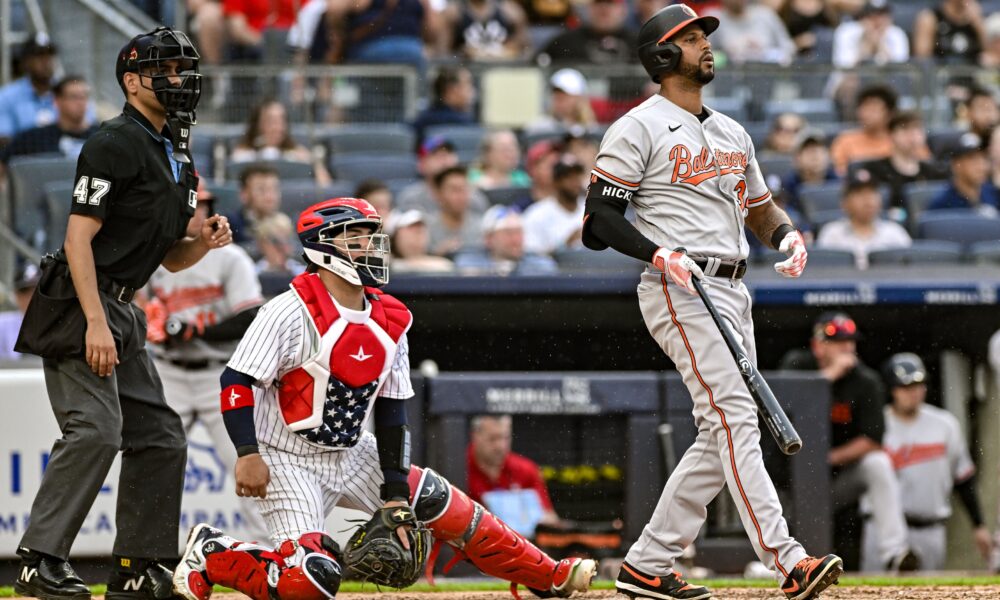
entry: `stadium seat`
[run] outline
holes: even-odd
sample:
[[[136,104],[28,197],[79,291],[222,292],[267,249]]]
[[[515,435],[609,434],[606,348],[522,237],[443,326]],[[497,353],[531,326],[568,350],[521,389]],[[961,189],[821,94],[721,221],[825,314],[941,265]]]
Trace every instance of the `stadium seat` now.
[[[285,160],[272,160],[268,161],[236,162],[231,161],[227,164],[226,175],[228,179],[237,179],[241,170],[251,164],[265,164],[275,169],[280,179],[299,179],[314,178],[314,173],[313,166],[308,163]]]
[[[520,137],[520,144],[523,151],[525,152],[536,143],[543,140],[548,140],[556,142],[561,141],[568,132],[564,127],[556,129],[523,133]]]
[[[764,106],[765,118],[769,123],[782,113],[790,112],[800,115],[807,121],[828,121],[836,117],[836,111],[832,99],[810,97],[790,100],[774,100],[766,102]]]
[[[57,181],[72,182],[75,175],[76,161],[62,156],[36,156],[15,157],[8,164],[9,179],[11,186],[12,217],[14,230],[32,245],[40,249],[47,245],[45,238],[47,221],[44,184]]]
[[[710,108],[720,112],[741,123],[745,122],[748,117],[747,103],[742,97],[713,97],[705,99],[705,104]]]
[[[488,132],[488,130],[478,125],[440,125],[428,127],[425,131],[425,138],[440,135],[449,139],[454,145],[462,163],[468,163],[475,159],[479,154],[483,139]]]
[[[569,249],[555,252],[553,256],[557,263],[561,272],[582,273],[591,272],[606,273],[639,273],[643,266],[641,262],[613,250],[594,251],[587,249]]]
[[[816,184],[802,184],[799,189],[799,197],[800,203],[808,218],[815,220],[820,212],[831,211],[840,211],[843,186],[840,182],[833,181]]]
[[[942,129],[932,129],[927,136],[928,145],[933,156],[938,157],[942,156],[945,149],[957,142],[964,131],[950,127]]]
[[[221,215],[233,215],[241,209],[240,191],[238,183],[234,182],[227,182],[221,184],[211,183],[207,183],[207,189],[214,195],[215,199],[213,208],[215,212]]]
[[[792,156],[767,152],[757,153],[756,159],[764,176],[774,175],[779,177],[783,177],[794,169],[794,160]]]
[[[929,211],[919,217],[917,223],[917,237],[922,239],[943,240],[969,244],[1000,239],[1000,218],[985,218],[973,211],[949,211]]]
[[[393,155],[377,154],[352,154],[350,155],[335,155],[331,157],[331,166],[335,177],[340,180],[358,182],[368,179],[376,179],[383,180],[397,178],[416,177],[416,160],[413,154],[397,154]]]
[[[977,242],[970,245],[968,251],[968,257],[973,263],[980,264],[989,264],[1000,265],[1000,240],[993,240],[989,241]]]
[[[828,249],[812,247],[808,249],[808,255],[807,268],[812,267],[853,267],[856,265],[854,254],[848,251]],[[785,254],[774,250],[769,249],[758,254],[755,261],[759,264],[769,266],[782,261],[788,258]]]
[[[331,155],[341,154],[362,153],[406,154],[415,152],[415,134],[410,127],[400,124],[372,124],[340,127],[324,135]]]
[[[928,182],[917,182],[904,185],[903,190],[904,202],[910,227],[911,233],[916,233],[916,224],[918,220],[932,200],[944,190],[948,186],[948,182],[938,181],[930,181]]]
[[[751,139],[758,154],[762,152],[769,132],[771,127],[770,123],[757,121],[759,122],[748,122],[743,124],[744,127]]]
[[[839,209],[828,209],[811,212],[809,219],[817,233],[826,225],[831,222],[844,217],[843,211]]]
[[[72,180],[51,182],[44,185],[45,201],[48,218],[46,250],[55,250],[61,247],[65,239],[69,215],[73,200],[72,194],[74,185]]]
[[[292,277],[289,273],[280,273],[264,271],[259,274],[259,278],[261,285],[261,292],[265,298],[272,298],[288,290]]]
[[[355,183],[347,181],[336,181],[328,186],[318,187],[312,179],[300,179],[298,180],[282,180],[281,185],[281,211],[286,214],[295,222],[301,212],[310,206],[325,199],[349,196],[353,194]]]
[[[870,266],[887,265],[901,266],[910,265],[935,264],[953,264],[961,262],[963,256],[962,245],[958,243],[939,240],[914,240],[912,246],[907,248],[899,248],[875,251],[869,253],[869,262]]]
[[[502,187],[482,190],[491,205],[512,205],[521,200],[530,199],[531,187],[512,186],[510,187]]]

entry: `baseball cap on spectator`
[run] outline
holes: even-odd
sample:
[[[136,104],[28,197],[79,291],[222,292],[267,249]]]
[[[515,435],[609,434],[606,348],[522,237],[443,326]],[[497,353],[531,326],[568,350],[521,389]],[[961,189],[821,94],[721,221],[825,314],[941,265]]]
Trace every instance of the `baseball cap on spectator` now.
[[[887,0],[868,0],[859,13],[857,17],[865,17],[873,14],[886,13],[890,13],[892,9],[890,2]]]
[[[813,329],[813,338],[820,341],[834,340],[832,341],[851,340],[856,340],[861,339],[856,323],[850,316],[842,312],[825,312],[815,321]]]
[[[420,210],[414,209],[399,211],[393,211],[390,215],[385,225],[385,231],[387,235],[392,235],[397,231],[403,228],[411,226],[420,223],[425,223],[424,216]]]
[[[548,139],[543,139],[532,144],[528,149],[525,155],[525,164],[530,167],[552,152],[556,151],[560,148],[555,141]]]
[[[878,189],[878,183],[873,177],[870,171],[864,168],[857,168],[849,170],[848,176],[845,182],[844,195],[846,195],[862,189]]]
[[[559,179],[570,174],[582,175],[584,171],[583,165],[571,154],[562,154],[558,162],[553,167],[553,179]]]
[[[796,151],[800,151],[806,147],[812,145],[819,145],[826,146],[826,136],[821,129],[809,128],[803,128],[796,137],[795,145]]]
[[[943,158],[954,160],[972,153],[982,152],[985,150],[981,137],[972,132],[965,132],[944,149]]]
[[[551,76],[549,81],[551,86],[554,90],[559,90],[567,94],[575,96],[585,95],[587,91],[587,82],[583,75],[577,70],[570,68],[564,68],[557,71]]]
[[[43,32],[38,32],[24,43],[21,48],[20,55],[22,59],[30,56],[53,55],[57,53],[57,49],[48,34]]]
[[[15,290],[20,291],[26,290],[36,286],[40,278],[40,270],[37,265],[29,262],[25,264],[17,274],[14,283]]]
[[[481,223],[481,229],[484,235],[505,229],[522,227],[521,215],[520,211],[514,206],[496,205],[488,209],[483,215]]]
[[[443,149],[452,152],[456,150],[454,143],[446,137],[442,135],[435,135],[427,138],[420,146],[418,150],[418,156],[423,157],[434,153]]]

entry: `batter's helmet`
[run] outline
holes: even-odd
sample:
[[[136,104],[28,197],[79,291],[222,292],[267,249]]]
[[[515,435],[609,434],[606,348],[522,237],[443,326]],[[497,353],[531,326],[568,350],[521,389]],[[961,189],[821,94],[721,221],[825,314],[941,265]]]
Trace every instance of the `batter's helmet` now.
[[[899,353],[892,356],[885,364],[883,368],[883,375],[888,386],[893,387],[906,386],[926,382],[927,378],[926,368],[919,356],[913,353]]]
[[[323,201],[310,207],[301,213],[297,225],[297,232],[304,250],[304,256],[307,262],[323,268],[356,285],[380,287],[388,282],[389,239],[387,235],[381,233],[382,220],[373,206],[367,200],[352,198],[337,198]],[[361,227],[371,230],[369,235],[336,238],[350,228]]]
[[[719,20],[711,16],[699,17],[693,9],[683,4],[676,4],[661,9],[643,24],[638,35],[638,56],[643,66],[654,82],[659,83],[661,75],[673,71],[679,63],[682,52],[680,48],[668,40],[691,23],[698,23],[707,35],[718,29]]]
[[[187,35],[180,31],[161,26],[150,32],[135,36],[122,48],[116,63],[116,74],[120,87],[125,91],[123,77],[127,72],[141,73],[151,81],[151,89],[168,115],[188,124],[196,123],[195,110],[201,95],[201,76],[198,70],[200,56]],[[180,84],[174,86],[168,74],[161,72],[161,63],[168,60],[179,61]]]

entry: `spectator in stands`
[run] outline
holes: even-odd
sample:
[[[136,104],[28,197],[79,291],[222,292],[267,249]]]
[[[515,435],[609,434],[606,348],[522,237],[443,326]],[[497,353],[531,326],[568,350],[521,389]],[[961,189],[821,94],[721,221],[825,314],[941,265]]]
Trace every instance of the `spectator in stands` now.
[[[281,203],[281,191],[278,173],[274,168],[263,163],[251,164],[243,169],[239,175],[241,208],[239,212],[228,217],[235,242],[244,247],[253,258],[258,259],[260,255],[255,246],[255,227],[262,219],[279,211]]]
[[[996,97],[992,91],[986,88],[976,86],[971,89],[966,104],[966,113],[969,130],[979,136],[982,140],[987,140],[992,130],[1000,124],[1000,108]]]
[[[562,146],[559,142],[549,139],[545,139],[534,143],[528,150],[526,154],[526,167],[531,180],[530,198],[533,203],[555,194],[553,178],[553,168],[560,158],[562,151]],[[517,207],[523,210],[532,203],[527,202],[522,206]]]
[[[544,67],[554,64],[574,63],[578,64],[611,65],[637,62],[638,58],[635,49],[636,32],[627,26],[628,8],[625,0],[588,0],[588,18],[586,23],[575,29],[564,31],[551,40],[535,57],[537,64]]]
[[[868,256],[872,251],[909,247],[911,243],[911,238],[904,228],[897,223],[881,218],[882,200],[877,183],[866,169],[856,169],[851,175],[845,187],[841,202],[841,208],[845,216],[827,224],[820,230],[816,243],[817,248],[840,250],[853,252],[857,269],[868,269]]]
[[[935,7],[922,10],[917,16],[914,26],[913,37],[913,55],[918,58],[933,58],[940,62],[953,63],[976,64],[983,49],[985,40],[982,10],[978,0],[940,0]]]
[[[21,269],[14,282],[14,299],[17,310],[0,312],[0,360],[17,360],[26,356],[14,351],[14,346],[18,336],[25,312],[39,280],[40,272],[37,266],[32,263],[26,263]]]
[[[557,273],[558,267],[551,257],[525,252],[523,221],[520,211],[515,207],[500,205],[494,205],[484,214],[481,222],[482,240],[482,250],[476,250],[459,252],[455,257],[456,268],[460,274],[491,275],[507,276],[512,275],[540,275]]]
[[[429,254],[429,232],[422,212],[415,209],[394,211],[385,223],[384,230],[389,237],[392,256],[391,269],[392,273],[454,273],[454,263],[446,258]]]
[[[763,145],[762,151],[785,155],[790,155],[796,152],[800,135],[805,127],[805,119],[796,113],[786,112],[775,117]]]
[[[993,218],[1000,217],[1000,193],[990,180],[990,168],[981,139],[974,133],[968,132],[963,134],[946,152],[952,176],[947,187],[929,203],[928,210],[955,209],[972,209],[983,216]]]
[[[599,146],[600,138],[590,134],[586,130],[581,127],[573,127],[566,134],[563,139],[563,146],[564,152],[574,156],[584,169],[588,173],[593,170],[599,150]]]
[[[816,371],[831,384],[831,447],[826,458],[832,470],[831,490],[832,504],[835,511],[849,507],[867,491],[871,502],[878,541],[879,561],[887,571],[912,571],[919,568],[919,561],[908,548],[906,537],[906,524],[902,510],[899,486],[889,458],[879,445],[885,430],[883,410],[886,394],[880,376],[858,359],[856,342],[860,337],[856,322],[843,312],[828,312],[820,315],[814,325],[809,351],[794,350],[783,356],[781,368]]]
[[[888,185],[890,192],[890,206],[897,208],[905,208],[904,186],[909,183],[933,180],[947,179],[945,172],[934,163],[924,159],[922,149],[926,148],[926,134],[923,121],[918,112],[904,111],[895,114],[889,121],[889,129],[892,142],[891,154],[885,158],[852,164],[850,169],[861,168],[870,173],[875,185]]]
[[[897,95],[888,85],[875,84],[862,89],[859,93],[856,102],[856,118],[860,128],[841,132],[833,141],[830,150],[834,168],[839,176],[844,176],[851,162],[889,157],[892,150],[892,141],[888,127],[888,123],[896,109]]]
[[[279,160],[312,164],[317,185],[326,186],[333,180],[321,160],[315,159],[311,151],[292,137],[284,105],[280,101],[271,99],[262,102],[255,107],[250,116],[244,134],[231,153],[230,160],[234,163],[243,163]]]
[[[482,415],[471,419],[470,440],[467,456],[467,492],[474,501],[490,506],[487,493],[498,490],[521,491],[536,494],[542,509],[540,523],[556,525],[560,521],[554,510],[548,491],[537,464],[525,456],[512,452],[512,418],[508,415]]]
[[[333,40],[327,53],[328,62],[363,63],[400,63],[414,66],[421,75],[425,67],[425,42],[440,44],[447,38],[442,33],[442,25],[439,10],[431,0],[327,0],[328,6],[325,18],[326,37]]]
[[[432,193],[437,205],[436,210],[427,214],[424,219],[429,231],[431,253],[440,256],[450,256],[460,251],[481,247],[480,224],[482,217],[472,212],[470,206],[472,187],[469,183],[467,169],[461,166],[452,166],[444,169],[436,174],[433,179]]]
[[[946,523],[952,512],[952,492],[956,492],[973,525],[973,540],[982,557],[988,560],[992,549],[991,535],[985,525],[976,490],[976,468],[970,456],[968,443],[957,419],[947,410],[925,404],[927,392],[927,371],[920,357],[912,353],[900,353],[892,356],[883,367],[885,383],[890,392],[891,404],[884,409],[886,428],[881,444],[892,460],[902,493],[902,502],[908,526],[908,540],[924,571],[942,570],[945,566],[947,533]]]
[[[580,72],[571,68],[564,68],[553,73],[549,80],[550,92],[547,104],[547,113],[526,127],[527,133],[538,133],[561,130],[576,126],[587,128],[592,127],[598,123],[590,106],[586,80]]]
[[[995,188],[1000,189],[1000,126],[994,128],[989,137],[989,143],[987,147],[987,153],[991,166],[991,173],[990,180]]]
[[[657,12],[663,8],[673,3],[673,0],[636,0],[634,4],[634,17],[632,26],[637,30]],[[692,6],[691,2],[684,3]]]
[[[264,44],[264,34],[267,29],[287,30],[294,24],[297,10],[302,4],[301,0],[222,0],[221,15],[224,20],[224,26],[219,28],[226,33],[221,37],[229,44],[225,51],[227,62],[246,61],[258,62],[263,58]],[[208,36],[200,35],[199,42],[218,48],[219,41],[204,39]],[[220,30],[211,28],[219,26],[210,24],[210,32]],[[214,56],[222,57],[222,51]],[[211,52],[216,52],[214,47]],[[210,17],[216,17],[210,13]]]
[[[837,25],[837,16],[832,6],[828,4],[823,0],[782,0],[777,10],[779,17],[784,24],[795,45],[799,56],[808,55],[815,47],[817,43],[817,30],[824,28],[831,28]]]
[[[890,63],[905,63],[909,58],[909,43],[906,32],[892,22],[892,8],[889,0],[868,0],[855,21],[846,21],[840,24],[835,31],[833,50],[833,66],[842,69],[851,69],[859,65],[884,65]]]
[[[367,179],[359,182],[353,193],[353,197],[367,200],[376,210],[384,224],[390,216],[394,205],[392,190],[383,181],[376,179]]]
[[[812,129],[806,129],[797,136],[793,167],[793,171],[782,178],[781,190],[788,206],[799,213],[804,212],[800,198],[800,189],[803,184],[819,184],[839,180],[831,165],[830,155],[826,145],[826,139],[822,132]]]
[[[59,154],[75,160],[79,155],[84,142],[97,130],[97,126],[89,123],[87,118],[90,87],[80,76],[66,76],[53,87],[55,105],[57,112],[57,121],[52,124],[23,131],[15,136],[11,142],[0,151],[0,163],[5,164],[15,157],[36,154]]]
[[[554,29],[559,28],[571,29],[579,25],[579,19],[574,10],[574,0],[517,0],[524,10],[529,24],[533,27],[541,27]]]
[[[726,60],[734,64],[751,63],[775,63],[785,65],[790,63],[796,51],[796,46],[784,24],[773,9],[763,4],[752,3],[748,0],[721,0],[722,9],[717,13],[721,23],[712,36],[712,45],[717,53],[723,53]]]
[[[20,53],[20,66],[25,75],[0,88],[0,146],[5,144],[22,131],[51,124],[56,120],[56,115],[52,91],[57,51],[47,34],[38,33],[23,44]]]
[[[440,68],[433,85],[433,100],[431,105],[418,115],[414,124],[418,144],[423,143],[426,128],[435,125],[471,125],[476,123],[472,110],[476,99],[476,91],[470,71],[464,67],[447,65]]]
[[[470,0],[460,3],[449,3],[442,13],[445,21],[444,33],[447,37],[446,46],[450,53],[468,60],[476,61],[517,60],[525,55],[529,47],[527,20],[524,10],[515,0]]]
[[[983,51],[980,56],[980,65],[984,67],[996,69],[1000,68],[1000,12],[995,12],[987,17],[984,23],[984,28],[985,42]]]
[[[305,265],[295,257],[297,245],[295,229],[289,217],[282,212],[275,212],[264,217],[257,222],[254,230],[257,248],[261,257],[256,264],[256,270],[258,274],[267,273],[283,273],[293,276],[300,274],[305,271]]]
[[[424,140],[418,149],[417,172],[421,175],[421,179],[403,188],[398,195],[395,204],[400,210],[415,209],[427,214],[437,210],[437,203],[433,194],[433,177],[443,170],[459,165],[459,158],[451,141],[442,136],[433,136]],[[488,208],[489,204],[487,199],[479,189],[473,189],[470,201],[470,211],[479,215]]]
[[[521,158],[521,152],[517,138],[512,130],[498,130],[487,133],[482,143],[480,156],[475,168],[469,170],[469,182],[479,188],[485,190],[504,187],[530,187],[530,177],[519,166]]]
[[[584,197],[587,181],[585,175],[590,172],[572,155],[565,153],[553,167],[554,195],[536,202],[526,209],[523,218],[525,250],[532,253],[550,255],[554,252],[566,248],[580,246],[584,212]]]

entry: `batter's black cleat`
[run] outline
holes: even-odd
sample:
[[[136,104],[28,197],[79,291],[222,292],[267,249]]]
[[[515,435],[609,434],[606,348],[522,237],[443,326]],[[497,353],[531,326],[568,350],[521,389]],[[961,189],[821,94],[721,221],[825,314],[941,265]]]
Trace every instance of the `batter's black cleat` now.
[[[695,586],[683,580],[681,573],[674,571],[668,575],[656,576],[644,574],[624,561],[615,583],[616,591],[631,598],[651,598],[661,600],[681,599],[686,600],[702,600],[711,598],[711,593],[709,589],[703,586]]]
[[[39,553],[24,547],[19,547],[16,553],[22,557],[14,589],[17,595],[35,597],[44,600],[88,600],[92,597],[90,591],[68,562],[59,558]]]
[[[134,559],[119,557],[115,557],[116,566],[110,575],[105,600],[183,600],[173,592],[173,571],[160,562],[147,559]]]
[[[781,587],[782,591],[789,600],[809,600],[817,597],[824,590],[838,582],[839,577],[843,572],[843,562],[841,558],[833,554],[820,558],[806,557],[798,562],[790,573]]]

